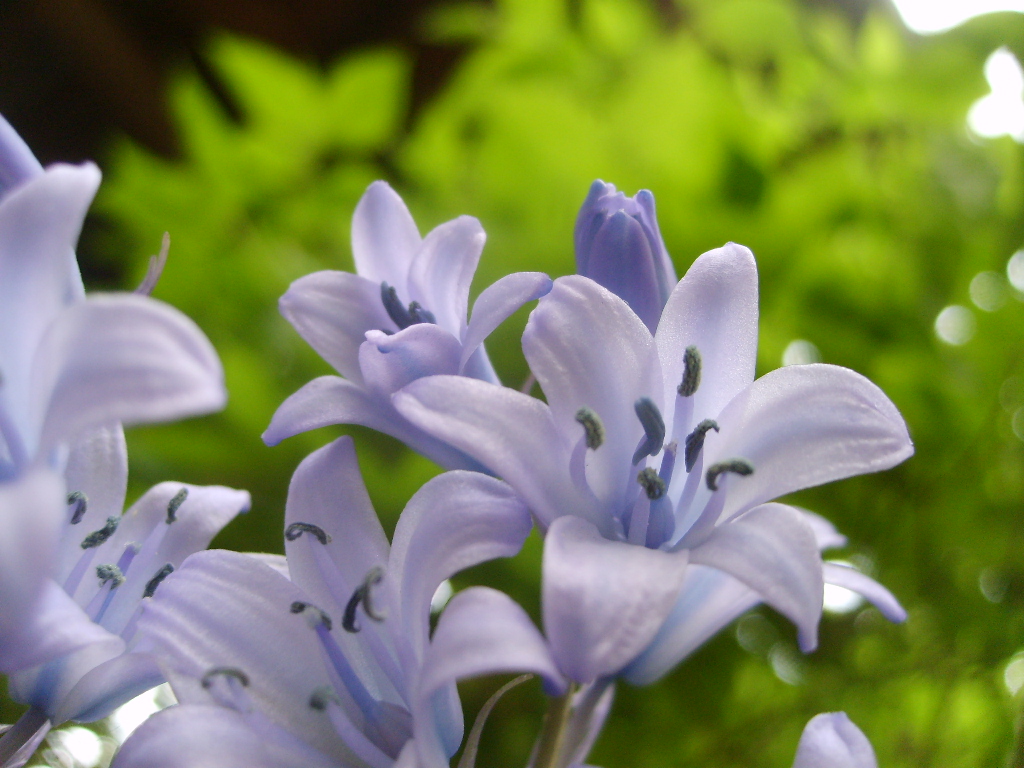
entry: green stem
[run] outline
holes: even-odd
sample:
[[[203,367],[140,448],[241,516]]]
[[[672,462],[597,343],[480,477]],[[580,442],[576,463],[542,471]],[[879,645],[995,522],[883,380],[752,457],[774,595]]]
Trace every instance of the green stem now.
[[[572,709],[572,701],[576,690],[573,684],[563,696],[551,698],[544,719],[541,733],[538,740],[537,755],[533,768],[561,768],[560,760],[562,755],[567,726],[569,722]]]

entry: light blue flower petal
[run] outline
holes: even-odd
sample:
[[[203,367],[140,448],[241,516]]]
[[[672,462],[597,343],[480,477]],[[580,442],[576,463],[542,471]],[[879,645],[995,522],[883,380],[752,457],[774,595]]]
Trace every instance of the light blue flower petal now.
[[[817,627],[822,612],[823,590],[822,564],[813,531],[797,510],[782,504],[766,504],[718,527],[706,542],[690,550],[690,562],[713,567],[730,574],[757,592],[764,601],[794,622],[798,629],[800,646],[807,653],[817,646]]]
[[[660,406],[663,391],[656,349],[650,332],[621,299],[589,279],[575,275],[557,279],[550,293],[542,299],[531,315],[523,336],[523,349],[532,370],[543,390],[564,441],[574,444],[584,433],[575,415],[583,407],[594,410],[603,423],[605,434],[604,445],[587,455],[587,481],[608,515],[621,513],[627,497],[635,496],[636,472],[631,471],[633,453],[644,431],[633,407],[638,398],[647,397]],[[568,464],[562,464],[562,472],[568,472]]]
[[[107,717],[118,707],[138,695],[164,682],[164,677],[155,660],[146,653],[121,653],[107,661],[90,668],[66,695],[62,696],[53,718],[54,725],[67,721],[92,722]]]
[[[93,428],[114,421],[129,423],[157,422],[210,412],[223,407],[226,399],[221,364],[208,340],[191,320],[169,306],[138,294],[94,296],[65,310],[49,327],[35,355],[32,380],[37,395],[35,420],[42,425],[39,447],[44,451]]]
[[[557,667],[546,642],[523,609],[503,593],[484,587],[473,587],[457,594],[451,601],[439,621],[424,660],[414,713],[415,739],[421,768],[448,768],[448,756],[434,711],[433,696],[456,681],[476,676],[512,672],[532,672],[542,677],[549,693],[557,694],[565,690],[565,682]]]
[[[724,475],[719,484],[727,493],[722,519],[795,491],[855,475],[889,469],[914,453],[905,422],[894,405],[877,386],[852,370],[830,365],[817,364],[785,367],[766,374],[734,398],[717,419],[722,432],[709,434],[704,446],[705,466],[738,457],[750,462],[755,471],[749,476]]]
[[[37,435],[30,420],[33,388],[30,379],[32,361],[44,332],[60,311],[84,296],[73,250],[82,222],[100,181],[100,174],[94,165],[77,166],[56,165],[20,186],[0,201],[0,305],[4,313],[4,321],[0,326],[0,372],[3,376],[2,397],[31,455]]]
[[[433,229],[424,239],[410,267],[408,302],[415,300],[434,315],[437,324],[459,339],[466,326],[470,285],[478,264],[486,237],[479,220],[469,216],[460,216]]]
[[[552,524],[545,539],[543,562],[543,611],[545,632],[559,667],[566,676],[580,683],[587,683],[604,676],[618,673],[649,645],[677,601],[687,568],[687,551],[670,553],[603,538],[592,524],[577,517],[561,517]]]
[[[474,303],[472,315],[462,341],[463,346],[460,362],[460,374],[464,371],[471,356],[479,349],[485,338],[513,313],[526,303],[546,295],[551,289],[553,282],[546,274],[537,272],[519,272],[505,276],[483,290]],[[495,377],[491,382],[498,383]]]
[[[806,726],[800,740],[793,768],[878,768],[873,748],[867,738],[844,712],[818,714]]]
[[[681,441],[703,418],[715,419],[728,402],[754,380],[758,329],[758,276],[753,256],[747,248],[732,243],[699,256],[672,293],[664,309],[656,338],[663,371],[666,403],[674,403],[683,375],[684,352],[688,346],[695,346],[701,358],[700,384],[694,395],[691,424],[677,424],[669,438]]]
[[[740,581],[719,570],[691,564],[688,568],[680,595],[673,609],[651,643],[637,659],[627,667],[623,675],[628,681],[636,685],[648,685],[660,678],[735,619],[762,601],[760,596]]]
[[[563,514],[594,515],[593,506],[586,503],[586,497],[573,487],[567,471],[571,448],[565,444],[556,427],[549,408],[538,400],[510,389],[465,377],[439,376],[417,380],[394,396],[393,402],[398,410],[415,425],[469,455],[516,488],[544,526]],[[610,519],[605,526],[611,532]]]
[[[191,704],[171,707],[153,715],[136,730],[120,748],[110,768],[336,768],[336,764],[325,756],[316,754],[311,750],[296,750],[294,746],[275,739],[253,719],[233,710],[217,706]]]
[[[292,324],[305,341],[343,376],[354,383],[362,384],[362,374],[359,367],[359,349],[368,330],[383,330],[396,331],[397,327],[387,313],[382,302],[380,284],[351,273],[335,271],[321,271],[301,277],[293,283],[279,301],[280,313]]]
[[[14,188],[34,177],[43,174],[43,168],[25,143],[9,123],[0,114],[0,199]]]
[[[861,595],[870,602],[890,621],[901,624],[907,617],[906,611],[891,592],[873,579],[851,567],[827,562],[823,564],[824,582],[847,589]]]
[[[501,557],[510,557],[518,553],[531,529],[532,520],[526,505],[506,483],[479,473],[458,471],[445,473],[429,481],[410,500],[396,526],[389,573],[401,597],[403,636],[412,646],[414,654],[419,658],[428,642],[431,598],[442,581],[473,565]]]
[[[366,389],[385,398],[416,379],[433,375],[452,375],[458,373],[461,345],[455,336],[437,325],[420,322],[390,336],[378,331],[367,332],[367,339],[360,347],[359,356]]]
[[[414,221],[403,201],[385,181],[373,182],[358,203],[353,216],[352,227],[352,247],[355,266],[359,275],[378,285],[385,281],[397,290],[400,297],[407,303],[412,299],[405,298],[408,294],[407,275],[422,241]]]

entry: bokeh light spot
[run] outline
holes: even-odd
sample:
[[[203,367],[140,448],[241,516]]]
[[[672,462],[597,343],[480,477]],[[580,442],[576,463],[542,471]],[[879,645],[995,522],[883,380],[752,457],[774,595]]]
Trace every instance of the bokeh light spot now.
[[[976,326],[973,314],[968,308],[958,305],[952,305],[943,309],[935,319],[935,331],[940,340],[952,345],[961,345],[967,343],[974,335]]]
[[[998,273],[990,271],[986,271],[977,274],[972,280],[969,287],[969,292],[972,302],[980,309],[987,312],[995,312],[1005,304],[1007,297],[1006,279]]]
[[[801,339],[796,339],[789,343],[783,353],[782,360],[782,366],[813,364],[821,361],[821,356],[819,350],[812,342]]]

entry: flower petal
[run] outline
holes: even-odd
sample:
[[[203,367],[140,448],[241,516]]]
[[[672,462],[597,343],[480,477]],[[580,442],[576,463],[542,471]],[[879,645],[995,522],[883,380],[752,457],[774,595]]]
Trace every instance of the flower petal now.
[[[359,367],[358,352],[368,330],[398,330],[393,320],[388,315],[382,302],[380,285],[356,274],[336,271],[322,271],[301,277],[293,283],[279,301],[279,310],[313,349],[347,379],[358,384],[362,384],[362,374]]]
[[[414,704],[414,736],[422,768],[448,768],[448,757],[434,712],[433,697],[455,681],[476,676],[509,672],[532,672],[541,676],[549,693],[562,693],[566,686],[547,644],[524,610],[503,593],[484,587],[473,587],[456,594],[442,615],[424,658],[417,698]]]
[[[456,337],[438,325],[420,322],[392,335],[387,335],[379,331],[368,332],[366,341],[361,345],[359,353],[360,365],[367,389],[384,396],[394,393],[410,382],[425,376],[457,373],[461,346]]]
[[[642,322],[621,299],[587,278],[574,275],[556,279],[552,289],[531,314],[523,336],[523,349],[532,371],[541,385],[557,424],[565,439],[573,444],[584,432],[575,417],[581,407],[591,408],[603,421],[606,437],[603,445],[593,453],[593,461],[599,464],[610,486],[620,490],[624,483],[633,481],[630,459],[643,430],[634,412],[634,402],[641,397],[650,397],[660,407],[662,387],[653,338]]]
[[[873,579],[851,567],[825,561],[823,565],[824,582],[847,589],[861,595],[870,602],[889,620],[895,623],[902,623],[907,617],[906,611],[891,592]]]
[[[391,556],[389,576],[393,578],[401,596],[403,635],[408,640],[418,658],[428,642],[431,599],[440,583],[462,570],[482,562],[501,557],[510,557],[519,552],[533,524],[527,506],[506,483],[479,473],[458,471],[446,473],[429,481],[410,500],[396,526]]]
[[[0,199],[14,188],[34,177],[43,174],[43,168],[25,143],[9,123],[0,114]]]
[[[358,203],[353,215],[352,228],[352,248],[356,270],[359,275],[378,285],[382,282],[387,282],[396,289],[401,297],[408,295],[407,277],[413,258],[420,246],[421,240],[414,220],[398,194],[385,181],[377,181],[371,184]]]
[[[726,573],[713,568],[691,564],[688,569],[680,595],[672,611],[648,647],[626,669],[622,676],[635,685],[646,685],[656,681],[732,621],[762,601],[760,596],[746,585]]]
[[[439,376],[416,380],[393,397],[394,406],[413,424],[467,454],[511,484],[523,498],[544,526],[563,514],[593,515],[593,510],[572,486],[567,472],[570,450],[563,442],[547,406],[538,400],[510,389],[469,378],[453,376]]]
[[[131,734],[114,757],[111,768],[332,768],[335,764],[325,756],[313,754],[312,750],[296,750],[294,746],[275,739],[249,717],[236,711],[219,706],[190,704],[171,707],[153,715]]]
[[[844,712],[817,714],[806,726],[800,740],[793,768],[878,768],[873,748],[867,738],[848,717]]]
[[[575,517],[563,517],[554,522],[546,534],[543,561],[543,611],[545,631],[560,670],[576,682],[587,683],[606,675],[617,673],[630,662],[650,643],[675,604],[686,572],[687,551],[670,553],[602,538],[595,527],[586,521]]]
[[[139,619],[140,648],[158,655],[179,701],[185,704],[208,704],[215,700],[200,682],[209,669],[228,667],[240,670],[250,679],[245,691],[255,710],[272,714],[276,724],[343,764],[352,756],[339,739],[325,713],[314,710],[308,703],[311,693],[330,679],[321,661],[320,647],[304,616],[290,613],[292,602],[309,600],[303,591],[271,569],[240,553],[212,550],[194,554],[162,585]]]
[[[799,511],[782,504],[765,504],[717,528],[708,540],[690,551],[692,563],[710,566],[730,574],[756,591],[767,603],[794,622],[798,629],[800,646],[806,653],[817,646],[817,627],[822,612],[823,590],[822,564],[814,533]]]
[[[5,319],[0,325],[0,371],[3,375],[3,399],[24,440],[33,444],[36,436],[30,423],[31,384],[30,375],[33,356],[46,329],[61,310],[84,296],[73,251],[84,217],[99,184],[100,174],[95,166],[88,164],[80,167],[57,165],[19,186],[0,200],[0,303]],[[30,453],[34,446],[25,446]]]
[[[462,340],[463,345],[460,362],[460,374],[464,370],[470,358],[483,342],[485,338],[512,314],[526,303],[540,298],[550,292],[553,282],[546,274],[538,272],[519,272],[505,276],[483,290],[474,302],[472,314],[467,328]]]
[[[108,716],[118,707],[164,681],[164,677],[153,657],[143,653],[122,653],[105,662],[90,668],[61,700],[54,713],[53,722],[57,724],[71,720],[78,722],[92,722]]]
[[[265,443],[272,446],[286,438],[303,432],[334,424],[358,424],[392,436],[445,467],[452,468],[479,469],[480,465],[459,450],[417,428],[395,409],[389,400],[373,394],[351,382],[336,376],[323,376],[311,381],[287,398],[275,413],[269,426],[262,436]]]
[[[480,222],[471,216],[460,216],[433,229],[424,239],[412,262],[409,272],[409,300],[416,300],[434,315],[437,324],[457,338],[461,337],[466,323],[470,285],[478,264],[486,236]]]
[[[758,325],[758,277],[753,255],[746,247],[730,243],[725,246],[705,253],[696,260],[672,293],[663,311],[656,338],[663,371],[666,403],[675,402],[677,385],[682,381],[684,349],[695,345],[701,358],[701,379],[694,397],[692,424],[677,424],[674,439],[682,439],[695,424],[706,418],[714,419],[731,399],[754,380]]]
[[[751,463],[755,472],[749,477],[723,479],[720,483],[728,489],[722,519],[797,490],[856,475],[891,468],[914,453],[906,425],[896,408],[880,389],[858,373],[836,366],[816,364],[784,367],[768,373],[734,398],[718,417],[721,433],[709,433],[704,450],[706,467],[722,460],[740,457]]]
[[[226,398],[221,365],[210,343],[193,322],[169,306],[140,295],[95,296],[62,312],[49,328],[34,359],[33,380],[36,392],[43,394],[38,401],[38,422],[43,425],[40,447],[45,450],[84,431],[115,420],[127,423],[164,421],[213,411],[223,407]]]
[[[76,523],[65,525],[62,532],[56,580],[63,584],[82,552],[80,544],[85,535],[101,528],[109,517],[120,517],[123,511],[127,484],[127,451],[123,429],[117,422],[87,432],[71,446],[64,475],[69,492],[80,492],[84,497],[85,511]]]
[[[285,514],[286,531],[293,524],[302,523],[318,526],[329,539],[325,545],[312,533],[305,533],[285,542],[291,579],[309,594],[320,607],[339,616],[349,597],[373,567],[387,567],[389,548],[386,536],[374,510],[361,476],[352,438],[342,437],[306,457],[295,471],[289,489]],[[326,573],[319,560],[326,555],[342,583],[325,583]]]

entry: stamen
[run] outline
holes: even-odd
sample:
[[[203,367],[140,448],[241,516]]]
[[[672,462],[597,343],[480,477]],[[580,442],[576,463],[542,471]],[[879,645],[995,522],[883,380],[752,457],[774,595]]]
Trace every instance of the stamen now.
[[[101,586],[105,584],[109,581],[112,582],[111,589],[114,589],[124,583],[125,578],[120,567],[113,564],[102,564],[96,567],[96,573]]]
[[[666,490],[666,485],[664,481],[653,468],[647,467],[640,472],[637,477],[637,481],[643,488],[649,500],[656,500],[662,498]]]
[[[345,630],[351,633],[359,632],[360,628],[356,623],[356,612],[361,601],[365,614],[375,621],[380,622],[384,620],[385,616],[376,612],[372,602],[372,587],[381,582],[384,576],[384,570],[379,567],[374,567],[368,573],[362,584],[355,590],[347,604],[344,613],[342,625]]]
[[[166,523],[170,524],[176,521],[176,515],[178,510],[187,498],[189,492],[187,488],[183,487],[172,497],[167,506],[167,512]]]
[[[754,466],[749,462],[740,458],[736,458],[715,463],[707,470],[706,477],[707,487],[712,491],[718,491],[717,479],[720,475],[729,472],[744,476],[748,476],[754,473]]]
[[[148,598],[153,596],[157,588],[165,578],[171,574],[175,570],[173,564],[167,563],[147,582],[142,598]]]
[[[418,324],[423,323],[436,324],[436,319],[434,314],[421,306],[418,301],[414,301],[409,304],[408,311],[409,315],[412,319],[412,324]]]
[[[115,517],[109,517],[104,527],[87,535],[81,543],[81,549],[87,549],[99,546],[109,539],[117,529],[119,522],[119,518]]]
[[[413,319],[410,315],[408,310],[400,301],[397,294],[397,290],[386,282],[381,282],[381,296],[384,307],[390,317],[400,330],[406,328],[413,323]]]
[[[709,419],[705,419],[699,423],[695,429],[685,438],[684,447],[684,456],[686,471],[690,472],[696,462],[698,456],[702,450],[707,432],[712,429],[719,432],[719,426],[716,421]]]
[[[582,425],[585,431],[585,442],[588,449],[595,450],[601,446],[605,439],[605,429],[602,421],[595,411],[587,407],[582,407],[575,413],[575,420]]]
[[[684,351],[684,367],[682,379],[677,389],[678,394],[684,397],[689,397],[696,393],[700,383],[702,363],[700,354],[696,346],[688,346]]]
[[[291,524],[286,528],[285,537],[288,541],[294,541],[300,537],[303,533],[309,533],[316,537],[320,544],[325,545],[331,542],[331,537],[323,529],[316,525],[302,522],[296,522]]]
[[[333,703],[340,706],[341,702],[339,698],[330,686],[321,686],[314,690],[309,699],[309,706],[315,710],[319,711],[323,711],[327,709],[328,704]]]
[[[665,423],[656,404],[649,397],[641,397],[634,404],[634,410],[644,429],[645,433],[632,457],[632,464],[636,465],[646,456],[656,456],[662,449],[666,433]]]
[[[248,675],[238,668],[230,667],[214,667],[205,673],[201,679],[201,684],[204,689],[209,689],[213,684],[214,679],[221,676],[235,679],[244,687],[248,687],[250,683]]]
[[[291,604],[290,609],[291,613],[296,614],[302,614],[307,608],[316,613],[319,620],[319,624],[323,625],[329,632],[332,629],[333,623],[329,615],[321,609],[313,604],[300,601],[296,601]]]
[[[169,232],[165,232],[162,239],[162,244],[159,254],[150,257],[146,275],[140,285],[136,288],[135,293],[145,295],[150,295],[160,279],[168,257],[170,242]]]
[[[67,495],[67,503],[69,506],[74,505],[74,510],[70,519],[70,525],[76,525],[81,521],[87,510],[88,501],[86,495],[80,491],[73,491]]]

